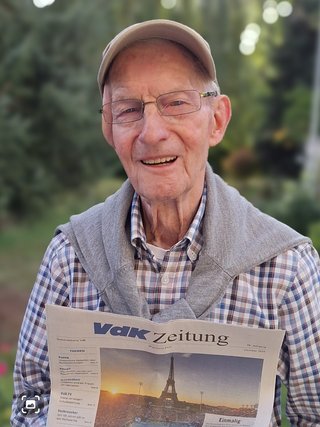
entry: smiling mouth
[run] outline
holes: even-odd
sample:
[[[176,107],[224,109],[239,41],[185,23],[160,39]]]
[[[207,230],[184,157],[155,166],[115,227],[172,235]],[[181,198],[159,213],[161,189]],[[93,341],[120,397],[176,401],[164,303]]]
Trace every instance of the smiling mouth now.
[[[148,160],[144,160],[141,162],[145,165],[153,165],[151,166],[158,165],[162,165],[172,163],[177,159],[176,155],[175,157],[167,157],[156,159]]]

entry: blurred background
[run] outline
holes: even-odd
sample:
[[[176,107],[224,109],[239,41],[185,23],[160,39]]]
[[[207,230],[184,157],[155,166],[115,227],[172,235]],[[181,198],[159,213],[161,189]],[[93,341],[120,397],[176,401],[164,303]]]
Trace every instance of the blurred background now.
[[[96,79],[101,53],[108,41],[120,30],[130,24],[151,18],[169,18],[190,25],[200,32],[210,43],[216,63],[221,90],[230,96],[233,107],[233,117],[223,143],[210,152],[209,160],[215,171],[261,209],[312,238],[315,246],[320,250],[320,141],[319,137],[320,69],[320,0],[90,0],[0,0],[1,53],[0,74],[0,426],[8,426],[12,388],[12,371],[18,333],[27,300],[45,249],[57,225],[66,221],[71,214],[79,212],[100,201],[117,189],[125,177],[116,156],[103,139],[100,128],[100,99]]]

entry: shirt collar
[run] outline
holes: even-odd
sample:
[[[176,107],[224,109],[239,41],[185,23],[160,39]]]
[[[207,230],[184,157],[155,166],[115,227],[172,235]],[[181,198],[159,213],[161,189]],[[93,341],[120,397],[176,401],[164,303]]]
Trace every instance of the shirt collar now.
[[[191,261],[195,261],[197,258],[202,246],[203,241],[202,234],[202,224],[206,205],[207,195],[207,187],[205,183],[199,207],[195,216],[188,230],[182,240],[176,243],[170,250],[180,250],[185,249]],[[148,251],[146,244],[146,236],[142,219],[141,210],[141,203],[139,195],[135,192],[133,196],[131,207],[131,243],[139,252],[142,248]]]

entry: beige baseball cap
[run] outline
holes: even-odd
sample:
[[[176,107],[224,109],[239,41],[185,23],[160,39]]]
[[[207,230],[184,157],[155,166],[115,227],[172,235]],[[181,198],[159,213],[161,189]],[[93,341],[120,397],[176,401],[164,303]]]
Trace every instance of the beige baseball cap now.
[[[105,78],[113,60],[119,52],[132,43],[136,41],[152,38],[161,38],[176,42],[182,45],[194,54],[200,61],[214,82],[216,79],[216,73],[215,66],[209,44],[201,35],[191,28],[185,25],[175,21],[162,19],[156,19],[135,24],[126,28],[114,37],[107,46],[103,52],[97,79],[101,95],[102,95]]]

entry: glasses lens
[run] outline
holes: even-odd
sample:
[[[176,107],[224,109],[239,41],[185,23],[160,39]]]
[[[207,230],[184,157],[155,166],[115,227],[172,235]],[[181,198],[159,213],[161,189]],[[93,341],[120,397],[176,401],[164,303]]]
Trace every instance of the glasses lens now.
[[[126,123],[135,121],[141,119],[143,114],[143,105],[142,101],[138,100],[121,100],[110,103],[111,107],[112,123],[116,124],[119,123]]]
[[[162,115],[169,116],[173,116],[187,114],[199,110],[201,106],[200,96],[198,92],[194,90],[189,90],[185,91],[178,91],[165,94],[159,96],[157,100],[157,104],[160,111]]]

